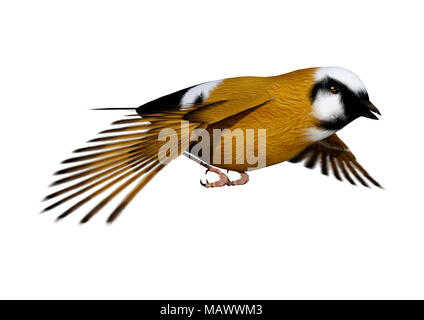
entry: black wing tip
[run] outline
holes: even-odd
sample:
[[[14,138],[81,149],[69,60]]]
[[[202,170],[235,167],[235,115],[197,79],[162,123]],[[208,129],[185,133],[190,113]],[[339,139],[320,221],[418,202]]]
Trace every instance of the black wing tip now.
[[[339,181],[343,182],[343,178],[342,180],[341,176],[334,175],[335,178]]]
[[[304,166],[309,169],[314,169],[316,166],[316,162],[313,163],[307,162]]]
[[[77,159],[79,158],[68,158],[70,159],[66,159],[61,162],[61,164],[64,164],[71,163],[79,161]]]
[[[126,206],[119,205],[110,215],[105,222],[109,225],[113,223],[125,207]]]
[[[73,153],[78,153],[85,152],[83,151],[87,148],[85,146],[84,148],[80,148],[73,151]]]
[[[112,122],[111,125],[118,125],[123,124],[134,123],[135,121],[138,122],[140,120],[142,120],[141,116],[140,119],[123,119]],[[129,116],[138,116],[138,114],[134,115],[126,115]]]
[[[67,214],[65,215],[66,214],[62,214],[56,217],[55,222],[59,222],[60,221],[67,216]]]
[[[55,196],[52,194],[50,194],[46,196],[42,199],[43,200],[40,202],[44,202],[49,200],[53,198]]]
[[[58,180],[57,180],[53,182],[48,186],[50,187],[54,187],[63,183],[64,181],[64,179],[60,179]]]
[[[48,211],[49,211],[55,207],[57,206],[54,204],[46,207],[41,211],[40,210],[40,214],[42,214]]]
[[[73,172],[73,171],[75,167],[67,167],[69,168],[65,168],[55,172],[54,175],[60,175],[67,174]],[[54,182],[53,183],[59,182],[59,180]]]
[[[321,168],[321,173],[322,175],[329,176],[329,172],[327,168],[327,170],[322,170]]]
[[[111,225],[115,220],[115,218],[113,218],[109,217],[106,221],[107,226],[108,225]]]
[[[98,134],[103,134],[112,133],[116,132],[116,129],[109,129],[105,130],[98,132]]]
[[[376,181],[371,181],[373,185],[377,187],[382,190],[386,190],[381,184]]]
[[[79,225],[83,225],[87,223],[89,220],[89,218],[85,217],[79,221]]]

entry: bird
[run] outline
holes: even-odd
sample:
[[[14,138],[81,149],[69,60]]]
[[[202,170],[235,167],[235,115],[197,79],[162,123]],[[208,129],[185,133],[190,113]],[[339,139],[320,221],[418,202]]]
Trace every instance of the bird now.
[[[100,132],[100,136],[88,141],[90,145],[73,151],[78,155],[62,162],[68,166],[56,172],[60,177],[51,186],[63,186],[59,190],[49,194],[44,200],[54,202],[46,207],[43,213],[73,200],[77,201],[60,214],[56,220],[62,219],[99,196],[104,196],[83,217],[80,222],[86,223],[109,202],[124,192],[123,199],[107,218],[108,223],[113,222],[147,183],[176,157],[184,155],[205,167],[209,171],[217,174],[219,178],[216,182],[200,182],[205,188],[214,188],[244,185],[249,181],[248,171],[262,168],[284,162],[303,163],[308,168],[314,168],[319,162],[322,174],[327,175],[331,172],[337,180],[345,179],[352,184],[382,187],[358,162],[346,144],[338,137],[337,132],[360,116],[376,120],[381,113],[370,101],[366,87],[358,76],[350,70],[340,67],[312,67],[270,77],[249,76],[229,78],[201,83],[166,95],[134,108],[99,108],[95,110],[130,110],[134,112],[112,123],[113,127]],[[236,132],[247,137],[249,129],[254,131],[249,140],[253,142],[253,149],[263,147],[264,162],[255,167],[244,158],[245,152],[238,153],[238,148],[231,144]],[[201,150],[196,149],[195,139],[204,141],[202,134],[212,135],[217,132],[216,141]],[[231,182],[224,170],[239,172],[240,178]],[[174,137],[179,144],[174,150],[162,150]],[[265,131],[264,140],[259,139],[259,130]],[[168,139],[161,139],[162,132],[168,132]],[[229,156],[231,161],[222,161],[222,157]]]

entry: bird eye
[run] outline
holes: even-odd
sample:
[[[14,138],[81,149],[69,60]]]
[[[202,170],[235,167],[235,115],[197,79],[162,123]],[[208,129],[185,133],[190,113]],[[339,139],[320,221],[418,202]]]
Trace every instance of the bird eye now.
[[[333,86],[330,88],[331,93],[335,94],[339,93],[339,89]]]

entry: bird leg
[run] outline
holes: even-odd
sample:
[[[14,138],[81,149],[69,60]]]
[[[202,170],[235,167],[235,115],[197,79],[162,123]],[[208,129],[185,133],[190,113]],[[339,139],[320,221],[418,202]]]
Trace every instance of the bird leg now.
[[[247,173],[246,172],[242,172],[240,173],[241,177],[237,180],[233,181],[229,181],[227,184],[227,185],[232,186],[242,185],[246,184],[249,180],[249,177]]]
[[[226,185],[231,186],[243,185],[247,183],[249,181],[249,177],[247,173],[246,172],[242,172],[240,173],[241,177],[237,180],[233,181],[230,181],[226,174],[225,174],[221,171],[218,169],[211,166],[206,163],[195,157],[190,155],[186,150],[183,154],[184,155],[190,159],[203,166],[207,169],[205,174],[207,174],[209,171],[218,174],[220,178],[217,182],[209,183],[207,179],[205,184],[201,181],[200,180],[201,185],[207,188],[216,187],[221,187]],[[227,172],[228,174],[228,169]]]
[[[209,181],[207,179],[205,184],[200,180],[201,185],[207,188],[218,187],[222,187],[229,184],[227,183],[230,183],[230,181],[227,176],[223,172],[218,169],[211,166],[203,162],[199,163],[207,169],[205,174],[207,174],[209,171],[214,173],[218,174],[220,178],[218,181],[211,183],[207,182]]]

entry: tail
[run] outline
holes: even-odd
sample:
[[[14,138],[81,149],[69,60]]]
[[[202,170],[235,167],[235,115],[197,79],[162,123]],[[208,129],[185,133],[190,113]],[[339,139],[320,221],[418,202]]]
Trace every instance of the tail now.
[[[113,222],[135,196],[154,176],[166,166],[167,162],[163,160],[168,156],[159,151],[166,142],[158,139],[159,133],[164,129],[172,129],[181,145],[185,144],[188,138],[184,133],[190,132],[199,127],[200,123],[186,123],[182,125],[184,115],[192,109],[188,108],[177,110],[164,111],[143,117],[138,114],[131,114],[132,118],[127,118],[113,122],[112,125],[123,125],[118,127],[100,132],[101,136],[88,142],[95,144],[73,151],[81,155],[63,161],[64,164],[79,163],[63,169],[54,174],[64,176],[53,182],[52,186],[69,185],[46,196],[44,200],[56,200],[42,211],[47,211],[81,197],[71,206],[56,218],[62,219],[100,195],[110,193],[101,200],[82,218],[81,223],[87,222],[101,209],[113,199],[130,186],[132,187],[114,211],[109,215],[107,222]],[[100,108],[99,110],[118,110],[127,109],[136,110],[133,108]],[[183,152],[182,148],[178,148],[177,157]]]

